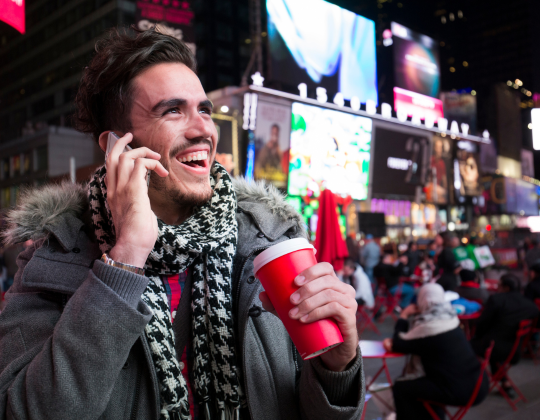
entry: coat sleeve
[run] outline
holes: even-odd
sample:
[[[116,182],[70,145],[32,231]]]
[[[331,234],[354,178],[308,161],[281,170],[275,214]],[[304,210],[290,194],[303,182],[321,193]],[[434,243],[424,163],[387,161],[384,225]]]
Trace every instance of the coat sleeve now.
[[[408,321],[400,318],[395,325],[395,329],[392,341],[392,350],[397,353],[422,355],[426,349],[426,344],[425,346],[426,339],[422,338],[418,339],[405,340],[400,337],[399,333],[403,332],[407,332],[409,328]]]
[[[356,420],[360,418],[364,407],[365,391],[363,364],[360,348],[358,348],[356,358],[350,367],[342,372],[334,372],[326,369],[319,357],[304,362],[300,382],[300,387],[299,391],[301,416],[302,420],[332,419],[339,420]]]
[[[153,314],[140,298],[147,284],[147,278],[96,261],[84,280],[64,307],[46,293],[29,290],[21,286],[21,276],[32,255],[23,255],[19,260],[19,270],[6,307],[0,318],[0,417],[19,420],[64,419],[96,419],[103,413],[111,397],[113,387],[134,343],[141,335]]]

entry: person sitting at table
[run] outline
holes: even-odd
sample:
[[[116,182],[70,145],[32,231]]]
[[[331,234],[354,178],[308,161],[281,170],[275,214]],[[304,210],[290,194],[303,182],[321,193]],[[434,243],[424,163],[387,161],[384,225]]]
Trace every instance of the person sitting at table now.
[[[387,289],[393,296],[401,289],[401,294],[400,307],[403,308],[410,304],[415,294],[414,287],[406,283],[399,284],[399,279],[403,276],[406,265],[408,261],[406,255],[403,255],[393,264],[393,254],[384,254],[383,258],[374,269],[374,275],[377,280],[384,279]]]
[[[414,278],[419,280],[424,283],[430,282],[433,278],[436,267],[434,260],[435,254],[435,250],[429,250],[424,253],[423,259],[420,263],[415,269],[413,276]]]
[[[476,273],[472,270],[462,269],[459,274],[461,279],[461,283],[459,287],[457,287],[456,292],[463,298],[481,303],[484,306],[490,295],[490,294],[487,290],[480,287]]]
[[[535,299],[540,299],[540,261],[530,266],[529,271],[530,281],[525,288],[524,293],[525,297],[533,301],[534,303]]]
[[[359,306],[365,305],[369,308],[374,308],[374,298],[371,283],[367,275],[362,268],[351,258],[346,258],[343,265],[342,274],[338,274],[338,278],[345,283],[352,285],[356,292],[355,298]]]
[[[397,420],[432,420],[431,416],[420,400],[426,400],[443,404],[458,406],[466,405],[472,394],[480,374],[481,366],[462,330],[458,319],[450,304],[445,300],[443,287],[435,283],[429,283],[421,286],[417,299],[417,305],[412,304],[403,310],[396,324],[393,338],[385,339],[383,343],[386,350],[411,355],[404,376],[396,380],[393,389]],[[482,385],[474,403],[479,404],[487,395],[489,384],[488,377],[484,374]],[[441,407],[433,405],[434,410],[442,420],[445,414]],[[410,329],[407,320],[410,315],[414,315]]]
[[[514,274],[504,274],[500,280],[500,293],[491,295],[484,306],[481,316],[477,319],[475,336],[471,343],[477,355],[482,356],[493,339],[495,343],[490,360],[492,374],[496,372],[500,363],[504,362],[510,353],[516,338],[516,333],[522,320],[532,319],[539,315],[539,311],[535,304],[521,294],[519,286],[519,280]],[[515,397],[515,392],[507,381],[503,380],[501,385],[511,398]],[[511,363],[516,364],[521,356],[518,350]]]

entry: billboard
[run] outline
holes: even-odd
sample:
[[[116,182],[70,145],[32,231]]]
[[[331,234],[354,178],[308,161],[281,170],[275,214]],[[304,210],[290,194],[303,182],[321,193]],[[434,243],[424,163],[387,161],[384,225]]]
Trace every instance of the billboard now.
[[[368,195],[368,189],[372,125],[371,119],[333,110],[294,102],[292,106],[288,191],[288,195],[303,196],[318,195],[322,188],[327,188],[336,194],[344,196],[349,195],[354,199],[365,200]]]
[[[430,164],[430,172],[428,177],[429,181],[426,185],[425,191],[427,201],[443,205],[449,203],[449,195],[452,179],[451,173],[452,165],[452,140],[438,136],[434,136],[433,141],[433,145]]]
[[[137,28],[141,30],[146,30],[155,26],[160,32],[174,37],[185,42],[188,47],[195,53],[195,42],[194,13],[191,8],[190,1],[184,0],[139,0],[137,2],[136,15],[135,19]]]
[[[410,91],[437,98],[439,94],[440,84],[440,77],[439,54],[437,42],[433,39],[427,36],[419,34],[395,22],[391,22],[391,29],[393,38],[395,81],[395,86]]]
[[[3,21],[14,28],[22,34],[26,33],[25,32],[25,0],[0,0],[0,21]]]
[[[394,196],[409,199],[414,199],[417,186],[425,184],[429,172],[430,152],[430,140],[427,135],[411,134],[406,132],[396,131],[384,128],[377,128],[375,134],[375,145],[373,165],[372,197],[388,198]]]
[[[370,20],[322,0],[267,0],[268,26],[268,37],[271,65],[271,77],[273,81],[296,87],[299,83],[304,83],[311,89],[322,87],[333,93],[341,92],[346,100],[357,96],[363,104],[370,99],[378,103],[376,72],[376,54],[375,23]]]
[[[397,113],[399,111],[406,112],[407,116],[417,116],[421,119],[430,119],[435,122],[444,117],[443,108],[443,104],[441,100],[403,89],[398,87],[394,87],[394,107]]]
[[[289,150],[291,119],[291,108],[290,104],[286,104],[267,102],[263,100],[259,100],[257,110],[257,123],[255,131],[255,152],[254,177],[256,180],[263,179],[269,181],[277,187],[287,189],[287,179],[289,163]]]
[[[464,197],[471,196],[478,196],[482,194],[483,188],[480,181],[479,148],[478,144],[469,141],[459,140],[456,144],[456,156],[454,162],[454,186],[457,202],[464,202]]]
[[[468,93],[448,92],[442,92],[440,96],[443,106],[445,118],[446,118],[450,121],[456,121],[461,127],[461,124],[467,124],[469,128],[469,133],[473,134],[477,134],[477,106],[476,97]]]
[[[218,134],[218,141],[216,149],[216,161],[223,165],[230,174],[238,175],[238,124],[235,117],[221,114],[212,114],[212,118]]]

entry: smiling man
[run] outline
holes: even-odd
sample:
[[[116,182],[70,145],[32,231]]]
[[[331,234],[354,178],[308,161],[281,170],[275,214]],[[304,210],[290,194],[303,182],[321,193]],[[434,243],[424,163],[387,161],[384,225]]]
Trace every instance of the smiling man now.
[[[27,192],[18,208],[11,212],[5,237],[8,244],[33,239],[36,243],[19,256],[19,270],[0,318],[0,417],[10,419],[154,419],[293,419],[359,419],[364,403],[364,379],[356,329],[354,290],[337,279],[331,266],[321,262],[294,279],[300,289],[290,297],[295,306],[288,316],[309,323],[326,317],[336,320],[345,343],[318,357],[303,362],[253,272],[253,259],[259,251],[287,239],[304,236],[301,219],[274,188],[231,179],[222,166],[215,162],[217,135],[211,116],[212,108],[195,73],[194,57],[182,42],[152,30],[140,33],[113,30],[96,47],[96,54],[84,72],[77,97],[77,125],[84,132],[91,133],[104,151],[111,131],[120,137],[87,186],[64,184]],[[134,149],[122,153],[128,144]]]

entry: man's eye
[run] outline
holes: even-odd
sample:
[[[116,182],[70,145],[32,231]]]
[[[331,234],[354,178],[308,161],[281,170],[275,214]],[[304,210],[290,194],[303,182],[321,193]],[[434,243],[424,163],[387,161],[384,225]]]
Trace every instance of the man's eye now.
[[[199,112],[203,112],[209,114],[210,116],[212,112],[210,108],[204,107],[205,108],[201,108]]]
[[[163,115],[165,115],[169,113],[179,113],[178,108],[171,108],[167,110],[166,110]]]

